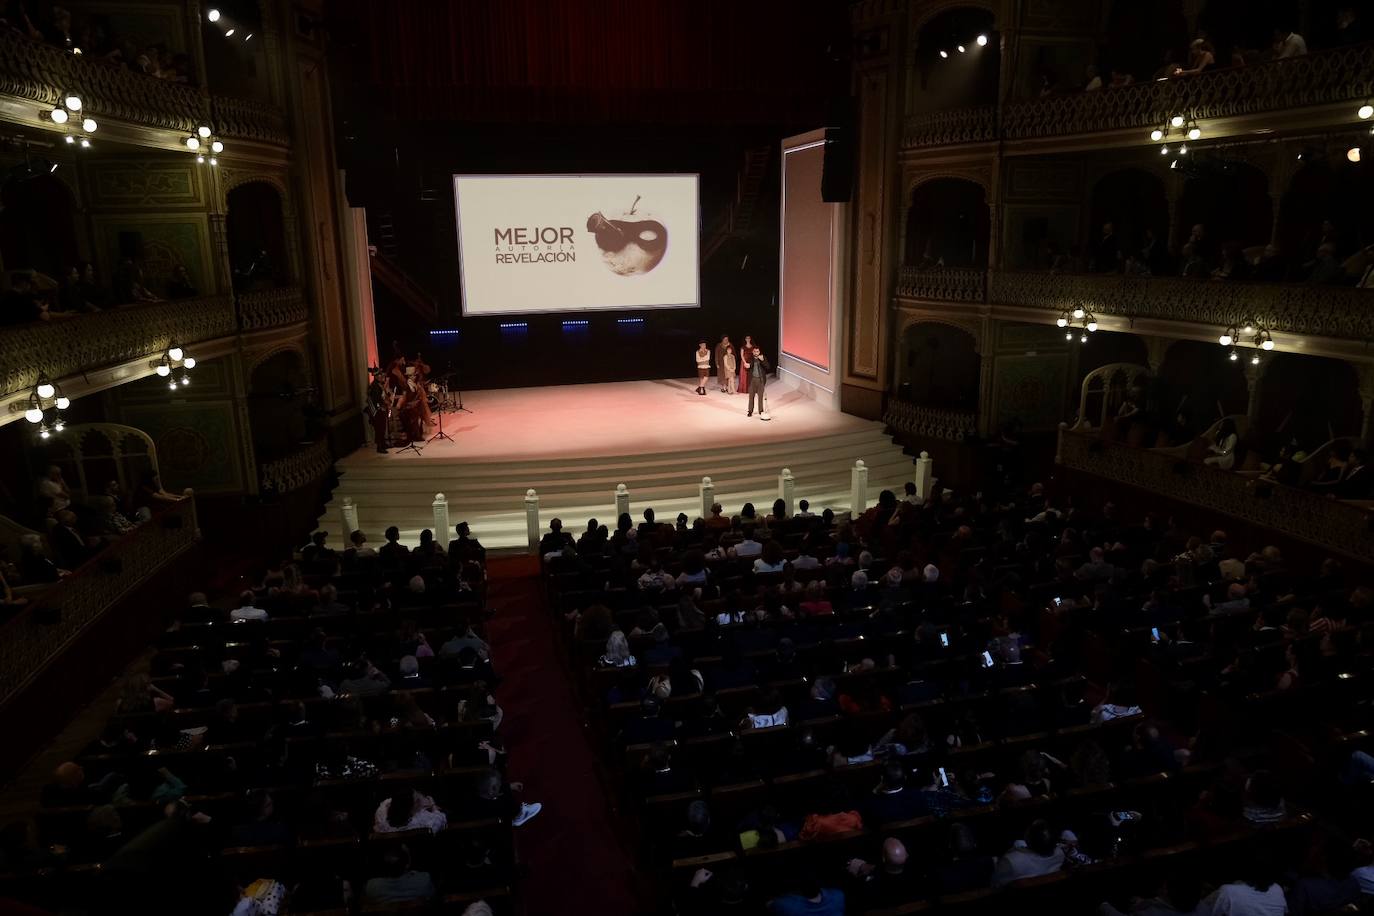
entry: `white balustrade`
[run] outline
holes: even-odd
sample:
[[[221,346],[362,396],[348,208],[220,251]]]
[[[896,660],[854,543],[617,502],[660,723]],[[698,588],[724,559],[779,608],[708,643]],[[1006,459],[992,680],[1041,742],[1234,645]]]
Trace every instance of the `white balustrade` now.
[[[857,459],[851,471],[851,497],[850,504],[851,518],[856,519],[866,510],[867,500],[868,469],[863,460]]]
[[[922,450],[915,462],[915,474],[914,481],[918,498],[924,500],[930,495],[933,482],[933,461],[928,452]]]
[[[778,496],[785,504],[785,515],[788,519],[794,514],[795,479],[789,468],[783,468],[778,477]]]
[[[700,518],[705,519],[711,518],[711,509],[715,501],[715,488],[711,478],[704,475],[699,486],[700,502]]]
[[[628,489],[625,484],[622,483],[617,485],[614,495],[615,511],[617,522],[621,515],[629,514],[630,508],[630,495]]]
[[[437,492],[432,504],[434,533],[435,540],[442,544],[447,540],[450,532],[448,504],[445,495]]]
[[[531,488],[526,491],[524,499],[528,546],[531,553],[536,552],[541,536],[541,530],[539,514],[539,497],[535,489]]]
[[[358,513],[357,508],[350,496],[343,496],[341,510],[343,526],[343,541],[346,545],[353,531],[359,530]]]

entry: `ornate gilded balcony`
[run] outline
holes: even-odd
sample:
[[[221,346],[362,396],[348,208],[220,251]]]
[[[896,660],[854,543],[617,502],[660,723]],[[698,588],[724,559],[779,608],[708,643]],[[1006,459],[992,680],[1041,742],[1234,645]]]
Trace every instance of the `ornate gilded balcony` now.
[[[1239,283],[1175,277],[1131,278],[1115,274],[1071,275],[1029,271],[993,271],[990,278],[989,300],[997,304],[1039,308],[1056,313],[1079,306],[1096,314],[1204,324],[1224,328],[1250,320],[1278,333],[1362,341],[1374,339],[1374,290],[1321,285]]]
[[[902,266],[899,272],[896,294],[899,298],[962,302],[983,302],[985,298],[987,273],[984,269]]]
[[[944,146],[992,141],[997,138],[996,123],[996,110],[994,106],[946,110],[919,114],[908,118],[904,126],[902,148],[917,148],[929,146]]]
[[[1374,561],[1374,534],[1369,527],[1369,513],[1354,504],[1335,501],[1295,488],[1258,482],[1242,476],[1198,465],[1181,463],[1177,458],[1148,449],[1137,448],[1101,439],[1097,434],[1060,429],[1057,461],[1063,466],[1216,511],[1259,527],[1276,530],[1332,551],[1367,562]]]
[[[263,463],[260,467],[259,482],[262,491],[283,494],[311,484],[324,476],[333,464],[333,456],[327,440],[320,440],[286,457]]]
[[[897,432],[957,442],[976,436],[977,432],[976,416],[971,412],[923,406],[894,398],[889,400],[883,419],[886,425]]]
[[[237,299],[240,327],[246,331],[291,325],[305,321],[308,316],[308,309],[300,289],[296,287],[279,288],[248,292],[238,295]]]
[[[999,140],[1018,141],[1125,130],[1147,131],[1180,113],[1203,122],[1324,106],[1350,104],[1332,124],[1350,124],[1355,108],[1374,94],[1374,42],[1267,63],[1215,70],[1191,77],[1142,82],[1128,87],[1058,94],[1003,103],[1000,115],[991,107],[964,108],[910,117],[904,127],[902,147],[907,150]]]
[[[226,98],[209,98],[203,90],[139,73],[97,58],[71,55],[60,48],[28,39],[12,31],[0,32],[0,95],[33,102],[33,115],[36,123],[41,112],[55,105],[61,92],[72,88],[83,98],[84,109],[98,119],[112,119],[137,126],[187,133],[211,117],[220,136],[253,140],[280,145],[289,143],[282,110],[256,101]]]
[[[200,538],[194,497],[179,501],[113,543],[83,565],[34,598],[32,605],[0,626],[0,706],[9,700],[87,628],[120,600],[186,551]]]
[[[7,329],[0,337],[0,397],[23,392],[35,386],[40,372],[55,380],[83,372],[141,359],[154,359],[175,343],[187,348],[199,342],[234,335],[237,329],[233,300],[225,295],[106,309],[99,312]]]

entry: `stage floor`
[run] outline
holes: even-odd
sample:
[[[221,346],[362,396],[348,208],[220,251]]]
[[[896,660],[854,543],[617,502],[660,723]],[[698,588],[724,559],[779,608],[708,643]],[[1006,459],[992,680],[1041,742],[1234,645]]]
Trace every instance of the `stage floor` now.
[[[444,414],[444,430],[454,441],[437,440],[423,447],[422,456],[408,451],[382,455],[369,448],[354,453],[346,461],[410,461],[434,459],[517,460],[666,452],[771,443],[864,430],[872,423],[821,405],[777,382],[767,388],[772,421],[746,417],[747,395],[726,395],[709,386],[707,396],[696,395],[695,380],[655,380],[464,392],[464,405],[474,412]]]

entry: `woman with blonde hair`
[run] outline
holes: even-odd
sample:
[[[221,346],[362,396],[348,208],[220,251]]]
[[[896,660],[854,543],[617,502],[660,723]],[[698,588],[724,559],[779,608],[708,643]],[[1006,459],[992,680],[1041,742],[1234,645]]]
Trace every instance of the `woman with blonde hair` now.
[[[606,652],[599,661],[603,666],[620,668],[636,666],[637,662],[636,658],[631,654],[628,640],[623,630],[617,629],[611,633],[606,645]]]

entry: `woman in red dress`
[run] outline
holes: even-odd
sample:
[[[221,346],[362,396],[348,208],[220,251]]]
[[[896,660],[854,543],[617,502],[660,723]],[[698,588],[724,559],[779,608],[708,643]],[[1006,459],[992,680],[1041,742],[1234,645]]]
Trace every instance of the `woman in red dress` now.
[[[739,350],[739,376],[738,393],[747,395],[749,388],[749,371],[752,360],[752,351],[754,344],[750,335],[745,335],[743,343]]]

